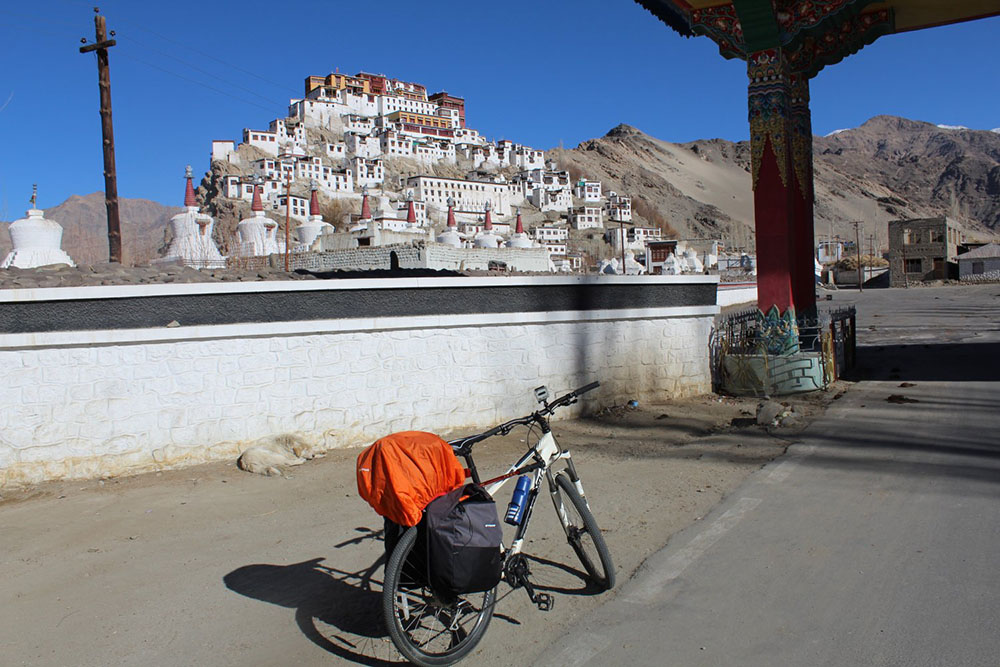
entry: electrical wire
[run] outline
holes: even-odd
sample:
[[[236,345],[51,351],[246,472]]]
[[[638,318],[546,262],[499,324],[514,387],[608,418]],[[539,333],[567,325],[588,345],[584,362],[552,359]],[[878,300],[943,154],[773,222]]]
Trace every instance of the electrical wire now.
[[[232,82],[227,78],[217,75],[183,59],[150,46],[139,40],[128,36],[123,37],[120,33],[115,36],[120,42],[122,39],[131,44],[136,45],[154,52],[178,62],[193,70],[224,83],[229,86],[246,92],[267,102],[272,102],[272,99],[260,94],[251,89]]]
[[[264,77],[258,73],[238,66],[234,64],[221,59],[216,56],[169,37],[160,34],[133,21],[121,19],[116,19],[118,22],[133,26],[158,38],[189,50],[235,70],[242,72],[281,89],[287,93],[290,89],[287,84],[278,83]]]
[[[178,78],[203,87],[240,102],[260,108],[272,113],[274,112],[274,108],[265,106],[257,102],[236,96],[229,92],[206,83],[154,64],[127,52],[118,52],[117,56],[136,61],[147,66]]]

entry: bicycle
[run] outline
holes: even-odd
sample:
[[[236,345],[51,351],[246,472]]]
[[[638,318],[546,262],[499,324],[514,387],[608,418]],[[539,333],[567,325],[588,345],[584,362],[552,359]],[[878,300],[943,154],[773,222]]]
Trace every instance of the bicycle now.
[[[542,477],[547,480],[549,494],[568,541],[593,584],[602,591],[610,590],[616,581],[612,560],[602,534],[589,508],[580,479],[569,451],[558,446],[547,419],[557,408],[574,404],[579,396],[598,387],[597,381],[549,402],[545,386],[535,389],[535,398],[543,407],[529,415],[511,420],[484,432],[449,442],[457,456],[464,458],[470,477],[494,497],[507,480],[524,475],[532,475],[522,515],[509,547],[503,547],[503,579],[513,589],[524,588],[532,602],[544,611],[550,609],[554,601],[550,595],[536,591],[529,579],[530,572],[527,557],[521,552],[534,505],[539,495]],[[392,640],[402,655],[415,664],[427,666],[451,665],[469,654],[483,637],[493,616],[497,589],[453,599],[442,599],[430,589],[420,571],[426,564],[414,563],[411,554],[420,557],[417,527],[411,527],[402,534],[386,564],[382,602],[384,618]],[[538,427],[539,439],[502,475],[482,482],[472,456],[472,449],[475,444],[493,436],[509,434],[516,426]]]

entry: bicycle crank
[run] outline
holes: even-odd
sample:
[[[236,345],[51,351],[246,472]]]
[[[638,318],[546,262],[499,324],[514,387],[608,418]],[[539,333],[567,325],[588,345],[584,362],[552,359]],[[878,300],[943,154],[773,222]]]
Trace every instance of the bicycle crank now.
[[[518,553],[509,559],[504,566],[504,579],[513,589],[524,587],[532,603],[536,605],[541,611],[550,611],[554,605],[554,599],[550,594],[536,592],[529,579],[530,571],[527,559],[523,554]]]

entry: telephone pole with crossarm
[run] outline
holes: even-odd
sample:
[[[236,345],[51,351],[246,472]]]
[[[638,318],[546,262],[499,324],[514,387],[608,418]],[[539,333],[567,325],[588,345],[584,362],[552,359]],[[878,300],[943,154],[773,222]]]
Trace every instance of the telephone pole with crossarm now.
[[[100,110],[102,129],[106,207],[108,225],[109,261],[115,263],[122,263],[122,243],[118,202],[112,115],[108,48],[115,46],[116,40],[107,38],[105,17],[99,14],[99,8],[95,7],[95,43],[80,47],[81,54],[96,51],[99,75]],[[85,37],[81,42],[86,43]]]

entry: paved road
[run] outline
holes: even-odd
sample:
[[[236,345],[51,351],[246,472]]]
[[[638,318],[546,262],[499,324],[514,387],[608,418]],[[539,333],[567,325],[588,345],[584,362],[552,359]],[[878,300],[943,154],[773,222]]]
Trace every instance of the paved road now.
[[[1000,285],[839,292],[834,301],[858,305],[860,334],[859,365],[864,378],[801,435],[787,456],[762,469],[700,523],[675,536],[618,594],[540,658],[538,665],[951,665],[1000,666]],[[903,396],[906,403],[887,402],[891,395]]]

